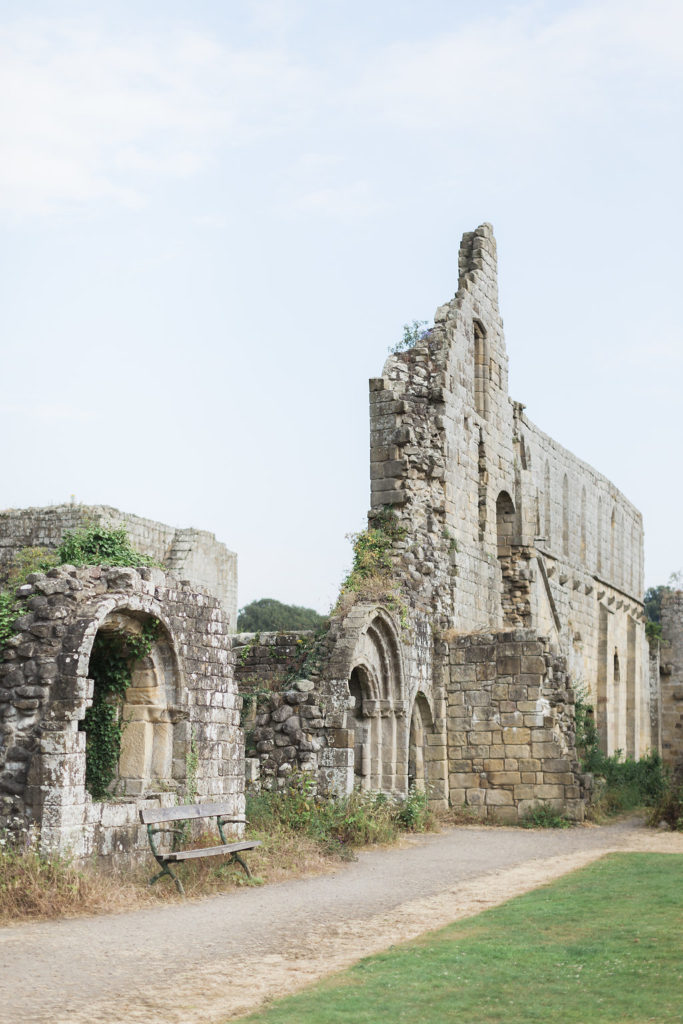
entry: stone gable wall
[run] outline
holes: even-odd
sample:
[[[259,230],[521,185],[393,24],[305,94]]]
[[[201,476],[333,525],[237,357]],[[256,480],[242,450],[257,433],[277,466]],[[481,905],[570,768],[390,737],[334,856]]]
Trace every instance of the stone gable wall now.
[[[605,752],[621,749],[635,757],[652,744],[647,649],[642,601],[642,520],[639,513],[609,481],[537,429],[507,394],[507,358],[498,301],[495,239],[490,224],[464,236],[460,250],[458,290],[454,298],[436,311],[433,328],[412,349],[388,357],[381,377],[370,381],[372,520],[390,505],[406,535],[393,545],[395,570],[406,597],[415,636],[420,629],[474,631],[526,627],[550,637],[562,652],[576,685],[584,688],[595,705]]]

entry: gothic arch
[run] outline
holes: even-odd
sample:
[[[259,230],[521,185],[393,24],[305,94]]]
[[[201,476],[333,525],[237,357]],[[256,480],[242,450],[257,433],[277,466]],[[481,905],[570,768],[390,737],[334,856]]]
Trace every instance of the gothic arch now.
[[[389,613],[381,607],[372,606],[365,609],[363,617],[354,630],[356,637],[345,674],[349,695],[346,728],[353,730],[354,764],[354,779],[363,789],[393,792],[405,789],[405,779],[400,777],[406,757],[400,755],[404,744],[406,700],[401,643],[397,626]],[[355,624],[348,623],[353,630]]]

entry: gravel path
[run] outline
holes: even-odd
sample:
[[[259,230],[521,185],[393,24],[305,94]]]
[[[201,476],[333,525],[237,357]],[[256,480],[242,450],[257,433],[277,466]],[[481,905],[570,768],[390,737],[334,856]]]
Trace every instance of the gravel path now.
[[[611,850],[648,850],[683,853],[683,835],[648,831],[632,821],[601,827],[585,827],[564,831],[526,831],[517,829],[464,827],[408,840],[401,847],[363,852],[355,863],[343,866],[336,873],[124,914],[23,925],[0,929],[0,1021],[14,1024],[128,1022],[176,1024],[211,1024],[226,1021],[375,951],[500,902],[587,863]]]

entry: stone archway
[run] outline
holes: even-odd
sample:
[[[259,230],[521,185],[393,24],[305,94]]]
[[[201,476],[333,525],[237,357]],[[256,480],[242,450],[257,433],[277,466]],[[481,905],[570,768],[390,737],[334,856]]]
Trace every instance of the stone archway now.
[[[408,786],[429,794],[430,790],[429,781],[429,754],[427,744],[427,736],[434,733],[434,726],[432,713],[426,696],[420,691],[416,696],[413,706],[410,722],[408,756]]]
[[[387,612],[374,607],[358,633],[351,659],[347,680],[349,704],[346,721],[347,728],[353,731],[354,766],[353,771],[354,782],[365,789],[388,792],[405,792],[407,788],[406,768],[404,751],[407,743],[405,720],[404,678],[400,642],[396,626]]]
[[[180,780],[179,771],[173,768],[184,763],[177,748],[185,745],[186,736],[179,740],[174,727],[181,718],[187,718],[187,710],[180,707],[181,699],[178,664],[171,637],[158,620],[156,635],[148,654],[133,663],[130,681],[123,700],[120,714],[122,726],[120,754],[116,776],[111,790],[117,797],[134,797],[145,796],[174,788]],[[100,623],[92,648],[111,638],[140,635],[146,622],[152,621],[149,617],[119,608]],[[93,675],[91,655],[89,675]],[[88,745],[86,745],[86,768],[87,772]]]

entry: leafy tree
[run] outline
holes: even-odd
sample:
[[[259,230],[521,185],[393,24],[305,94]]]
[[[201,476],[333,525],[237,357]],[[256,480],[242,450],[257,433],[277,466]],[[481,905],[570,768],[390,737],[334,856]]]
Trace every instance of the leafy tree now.
[[[252,602],[241,609],[238,614],[237,627],[238,631],[243,632],[277,631],[286,630],[316,630],[320,628],[326,619],[312,609],[299,606],[287,605],[271,598],[264,598]]]
[[[661,639],[661,607],[663,595],[681,587],[683,583],[683,570],[678,570],[670,575],[667,585],[661,585],[647,589],[644,596],[644,606],[647,618],[646,632],[649,639]]]

